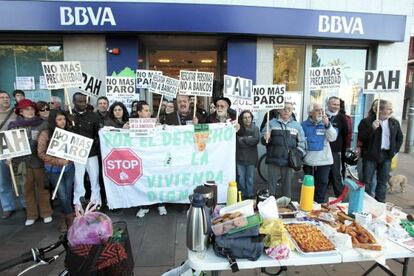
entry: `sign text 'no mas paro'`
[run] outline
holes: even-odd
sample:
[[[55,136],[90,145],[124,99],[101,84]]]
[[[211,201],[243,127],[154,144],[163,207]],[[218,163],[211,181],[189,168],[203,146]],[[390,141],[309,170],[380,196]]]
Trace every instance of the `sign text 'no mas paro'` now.
[[[283,84],[281,85],[257,85],[253,86],[253,95],[252,97],[253,103],[252,110],[264,110],[279,109],[283,109],[285,105],[285,85]]]

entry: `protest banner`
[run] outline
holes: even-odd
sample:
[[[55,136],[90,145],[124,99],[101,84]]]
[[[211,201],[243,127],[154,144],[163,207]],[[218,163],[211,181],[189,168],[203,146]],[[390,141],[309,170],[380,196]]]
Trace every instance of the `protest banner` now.
[[[153,75],[161,75],[163,74],[162,71],[146,70],[136,70],[136,88],[148,89],[152,86],[151,85]]]
[[[342,73],[342,68],[339,66],[328,66],[326,67],[311,67],[309,73],[309,79],[310,85],[309,83],[310,90],[333,89],[337,89],[341,87],[341,83],[343,78]]]
[[[131,138],[129,134],[124,132],[115,132],[104,129],[100,131],[100,141],[103,164],[103,174],[109,209],[126,208],[143,205],[149,205],[162,202],[169,203],[189,203],[188,196],[193,193],[194,188],[208,180],[214,180],[218,185],[218,202],[225,202],[228,182],[235,180],[235,137],[234,126],[230,124],[210,124],[206,146],[201,152],[194,138],[194,125],[176,126],[156,126],[156,132],[160,134],[152,137]]]
[[[364,94],[379,93],[399,93],[400,74],[400,70],[366,70],[364,78],[364,87],[363,92]]]
[[[101,88],[102,84],[102,80],[101,80],[94,76],[86,73],[84,72],[82,72],[82,80],[83,80],[82,84],[79,88],[82,92],[83,93],[89,96],[97,97]]]
[[[16,77],[16,84],[15,89],[26,90],[35,90],[35,81],[33,76],[25,76],[21,77]]]
[[[226,97],[234,97],[245,98],[250,99],[252,94],[253,84],[252,80],[239,77],[230,76],[228,75],[224,75],[224,80],[223,95]]]
[[[252,106],[253,110],[263,110],[280,109],[284,108],[285,100],[285,85],[284,84],[280,85],[253,85],[253,93],[252,98],[253,104]]]
[[[156,127],[157,118],[130,118],[129,120],[129,124],[130,128],[129,129],[129,133],[131,137],[150,137],[155,135],[155,125]]]
[[[149,87],[149,92],[158,94],[173,98],[175,98],[178,91],[179,85],[179,80],[165,76],[161,75],[153,75],[150,88]]]
[[[5,131],[0,131],[0,160],[4,160],[6,159],[10,160],[13,158],[21,156],[29,155],[31,154],[31,150],[27,135],[26,129],[15,129],[11,130]],[[19,195],[12,165],[11,161],[9,164],[9,169],[12,179],[13,185],[15,192],[16,196],[20,196]]]
[[[63,62],[42,62],[42,67],[48,90],[56,89],[60,89],[74,87],[79,88],[82,84],[82,79],[83,81],[81,66],[80,62],[76,61],[67,61]]]
[[[214,73],[210,72],[180,70],[180,86],[179,88],[180,94],[192,96],[204,96],[211,97],[212,95],[213,89]]]

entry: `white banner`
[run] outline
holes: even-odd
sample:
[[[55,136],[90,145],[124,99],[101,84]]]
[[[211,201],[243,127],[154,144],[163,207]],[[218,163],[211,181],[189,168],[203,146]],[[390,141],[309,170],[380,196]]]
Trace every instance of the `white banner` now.
[[[33,76],[26,76],[24,77],[16,77],[16,89],[25,90],[35,90],[35,80]]]
[[[0,131],[0,160],[10,159],[16,157],[23,156],[31,154],[31,150],[26,131],[26,129],[14,129],[12,130],[4,131]]]
[[[128,132],[119,132],[102,129],[100,133],[100,142],[103,166],[103,175],[109,208],[126,208],[143,205],[149,205],[162,202],[177,203],[189,203],[188,196],[193,193],[194,188],[207,180],[215,180],[218,185],[218,202],[226,202],[228,182],[235,180],[235,133],[233,125],[221,124],[209,124],[207,147],[195,147],[199,144],[194,142],[194,125],[178,126],[156,126],[156,136],[149,138],[131,138]]]
[[[177,93],[178,93],[179,84],[179,80],[165,76],[161,75],[153,75],[151,85],[149,92],[158,94],[173,98],[175,98]]]
[[[342,69],[340,66],[332,66],[328,67],[311,67],[310,70],[309,80],[310,82],[310,90],[333,89],[337,89],[341,87],[342,78],[343,76],[341,75]]]
[[[83,164],[86,164],[93,142],[93,139],[82,136],[62,129],[56,127],[50,142],[47,150],[47,154],[53,156],[64,159]]]
[[[163,74],[162,71],[146,70],[136,70],[136,87],[139,88],[149,89],[151,86],[152,79],[153,75],[161,75]]]
[[[263,110],[280,109],[284,108],[285,102],[285,85],[284,84],[280,85],[257,85],[253,86],[253,93],[252,97],[253,105],[253,110]]]
[[[136,79],[131,77],[115,77],[107,76],[106,79],[106,95],[109,99],[109,97],[118,98],[132,98],[135,96],[136,88],[136,84],[135,83]]]
[[[250,99],[252,94],[253,84],[252,80],[239,77],[230,76],[228,75],[224,75],[224,80],[223,95],[226,97],[235,97],[246,98]]]
[[[211,97],[212,95],[213,89],[214,73],[206,72],[194,71],[180,70],[180,89],[179,87],[180,94],[198,96],[204,96]]]
[[[82,92],[83,93],[90,96],[97,97],[99,94],[102,84],[102,80],[101,80],[94,76],[84,72],[82,73],[83,79],[83,81],[81,86],[79,87]]]
[[[364,89],[362,93],[367,94],[379,92],[384,93],[398,93],[399,91],[400,74],[400,70],[365,70],[364,85]]]
[[[52,89],[58,89],[74,87],[79,88],[82,84],[82,79],[83,81],[81,66],[80,62],[76,61],[69,61],[65,62],[42,62],[42,67],[46,82],[47,88],[51,90]]]
[[[155,135],[155,125],[156,127],[157,118],[130,118],[129,121],[129,127],[130,125],[129,132],[131,137],[150,137]]]

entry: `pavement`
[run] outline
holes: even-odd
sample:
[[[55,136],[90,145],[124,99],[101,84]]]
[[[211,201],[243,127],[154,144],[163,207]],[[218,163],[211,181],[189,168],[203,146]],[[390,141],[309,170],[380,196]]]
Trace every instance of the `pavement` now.
[[[146,276],[160,275],[168,270],[181,264],[187,258],[186,239],[186,211],[184,206],[167,204],[168,216],[158,216],[157,208],[153,206],[148,214],[143,218],[139,219],[135,216],[137,208],[123,209],[117,212],[106,211],[113,221],[126,221],[131,241],[133,257],[135,261],[134,274]],[[61,234],[57,230],[58,225],[57,212],[54,213],[54,221],[48,225],[39,220],[31,227],[24,227],[25,215],[23,210],[19,210],[10,218],[6,220],[0,220],[0,262],[16,257],[34,247],[43,247],[56,241]],[[405,192],[394,192],[387,195],[387,200],[403,208],[406,213],[414,213],[414,154],[399,153],[397,173],[407,176],[409,181]],[[333,275],[337,276],[344,275],[361,275],[375,262],[361,262],[355,263],[328,265],[320,265],[289,267],[287,271],[280,275]],[[24,275],[56,275],[64,269],[64,258],[62,257],[50,265],[39,267]],[[24,263],[0,274],[3,276],[10,275],[16,275],[30,265]],[[388,260],[387,264],[396,275],[402,274],[402,266],[392,260]],[[244,270],[237,273],[237,275],[263,275],[258,268],[254,270]],[[300,185],[299,181],[295,181],[293,187],[293,199],[298,200]],[[267,187],[257,176],[255,182],[256,189]],[[414,261],[410,260],[408,275],[414,276]],[[376,268],[370,275],[388,275]],[[220,275],[232,275],[231,271],[225,271]],[[272,271],[276,272],[277,268]]]

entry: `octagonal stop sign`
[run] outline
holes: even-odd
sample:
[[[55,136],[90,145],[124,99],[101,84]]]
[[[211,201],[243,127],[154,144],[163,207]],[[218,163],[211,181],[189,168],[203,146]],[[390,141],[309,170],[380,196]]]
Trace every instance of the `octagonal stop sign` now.
[[[128,149],[112,149],[110,153],[106,157],[104,160],[104,169],[105,175],[109,178],[116,184],[120,186],[132,185],[141,177],[143,172],[142,165],[142,161],[132,150]]]

